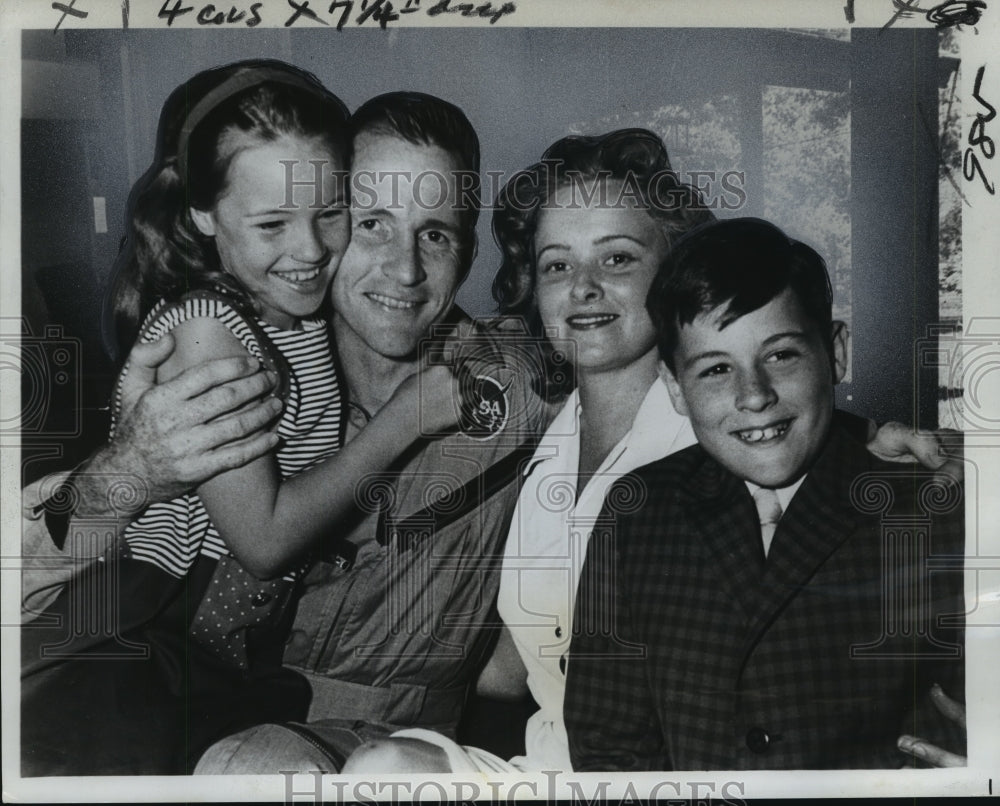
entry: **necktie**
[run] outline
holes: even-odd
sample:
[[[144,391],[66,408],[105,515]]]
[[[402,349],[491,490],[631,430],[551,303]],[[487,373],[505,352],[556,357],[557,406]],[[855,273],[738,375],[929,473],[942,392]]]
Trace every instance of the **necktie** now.
[[[776,492],[772,489],[766,488],[759,488],[753,496],[760,520],[764,554],[766,557],[779,520],[782,514],[782,508]]]

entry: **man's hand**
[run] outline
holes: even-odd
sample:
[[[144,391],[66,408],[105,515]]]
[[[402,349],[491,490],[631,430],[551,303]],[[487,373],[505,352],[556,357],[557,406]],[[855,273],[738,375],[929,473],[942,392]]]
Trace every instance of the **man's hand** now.
[[[242,466],[272,450],[278,442],[277,436],[263,429],[281,412],[281,401],[268,396],[277,381],[273,373],[261,371],[258,361],[250,356],[217,359],[189,369],[164,384],[155,385],[156,369],[173,353],[173,339],[169,335],[154,344],[136,344],[129,357],[127,373],[123,381],[120,416],[114,441],[97,452],[78,474],[75,483],[80,500],[78,514],[106,511],[107,480],[115,475],[136,477],[146,484],[144,500],[135,502],[138,509],[157,501],[170,500],[223,471]]]
[[[961,432],[949,429],[942,429],[936,432],[917,432],[899,422],[889,422],[878,428],[873,423],[869,423],[869,451],[879,459],[892,462],[917,462],[930,469],[938,471],[936,475],[943,481],[960,483],[964,477],[964,469],[962,458]]]
[[[967,766],[967,757],[949,752],[920,738],[905,734],[899,737],[897,745],[899,749],[935,767],[962,767]],[[966,729],[966,710],[965,706],[948,697],[939,685],[935,684],[931,690],[931,700],[940,712],[949,719]]]

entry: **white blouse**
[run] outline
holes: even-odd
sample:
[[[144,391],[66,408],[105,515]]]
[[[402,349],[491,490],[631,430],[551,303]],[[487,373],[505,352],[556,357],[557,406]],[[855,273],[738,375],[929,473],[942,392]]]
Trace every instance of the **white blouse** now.
[[[689,421],[674,410],[664,383],[658,377],[649,389],[635,417],[632,428],[612,450],[575,501],[580,451],[578,394],[574,391],[545,433],[529,465],[507,539],[498,600],[499,613],[508,628],[528,673],[527,684],[540,709],[528,721],[526,732],[526,756],[512,759],[511,764],[526,770],[571,770],[571,763],[563,714],[566,656],[570,642],[574,601],[590,535],[610,486],[624,474],[696,443]]]

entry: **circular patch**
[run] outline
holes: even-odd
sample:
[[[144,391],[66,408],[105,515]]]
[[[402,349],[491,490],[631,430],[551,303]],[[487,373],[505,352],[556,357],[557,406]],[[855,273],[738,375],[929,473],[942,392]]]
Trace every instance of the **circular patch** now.
[[[512,381],[502,384],[491,376],[480,375],[474,377],[463,392],[462,419],[461,429],[466,435],[478,440],[489,440],[501,432],[507,424],[509,413],[509,406],[507,391]]]

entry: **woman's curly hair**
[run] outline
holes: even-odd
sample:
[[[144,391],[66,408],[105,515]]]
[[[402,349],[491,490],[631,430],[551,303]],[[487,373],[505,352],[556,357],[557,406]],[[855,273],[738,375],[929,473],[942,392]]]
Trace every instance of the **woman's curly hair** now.
[[[535,296],[536,274],[534,239],[540,211],[554,203],[555,192],[560,188],[576,184],[619,182],[623,184],[623,193],[635,200],[660,226],[670,247],[683,235],[698,225],[714,220],[696,189],[680,181],[670,165],[665,145],[659,136],[645,129],[622,129],[598,136],[570,136],[560,139],[546,150],[540,161],[514,175],[498,194],[492,220],[494,238],[502,252],[502,263],[493,281],[492,292],[502,314],[523,317],[530,333],[538,337],[544,336]],[[564,384],[562,389],[547,389],[547,398],[568,391]]]

